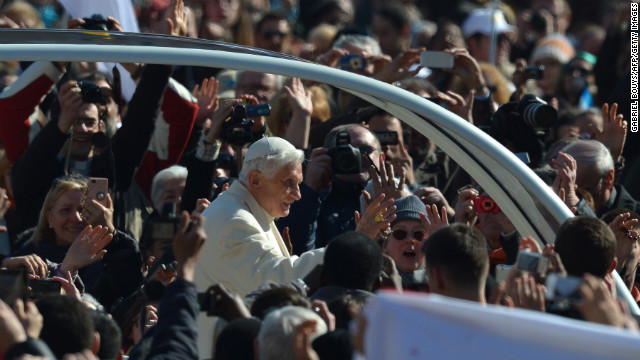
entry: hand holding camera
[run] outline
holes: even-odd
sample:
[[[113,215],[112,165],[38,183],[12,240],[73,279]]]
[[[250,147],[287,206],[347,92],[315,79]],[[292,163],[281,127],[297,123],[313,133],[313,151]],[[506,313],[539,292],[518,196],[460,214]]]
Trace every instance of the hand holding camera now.
[[[173,242],[173,252],[178,263],[177,270],[178,276],[183,278],[188,281],[193,281],[195,268],[196,263],[207,237],[204,231],[205,218],[200,215],[197,215],[190,218],[187,212],[183,211],[181,215],[175,236]]]
[[[223,285],[215,284],[203,293],[198,293],[198,300],[201,312],[206,312],[208,316],[218,316],[228,321],[240,318],[247,318],[251,317],[249,310],[244,303],[242,299],[239,295],[228,290]]]
[[[474,200],[478,197],[479,193],[477,189],[472,188],[468,188],[463,190],[459,190],[458,197],[455,206],[455,222],[459,222],[467,225],[472,226],[476,223],[477,219],[477,212],[475,206]]]
[[[58,123],[58,127],[61,132],[65,134],[68,134],[78,119],[79,110],[83,103],[83,97],[80,89],[77,85],[76,81],[71,80],[64,84],[60,89],[58,96],[58,100],[60,105],[61,111]]]
[[[306,167],[304,179],[304,183],[310,188],[315,191],[319,191],[327,188],[331,185],[332,171],[332,157],[328,154],[329,149],[320,147],[312,150],[311,155]]]

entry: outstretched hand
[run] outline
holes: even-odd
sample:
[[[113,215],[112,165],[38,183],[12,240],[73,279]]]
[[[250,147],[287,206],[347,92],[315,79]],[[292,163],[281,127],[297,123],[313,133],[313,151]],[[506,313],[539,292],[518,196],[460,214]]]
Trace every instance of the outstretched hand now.
[[[614,162],[619,162],[626,140],[628,123],[627,122],[622,114],[617,114],[618,107],[617,103],[610,105],[606,103],[602,105],[603,129],[601,133],[598,129],[592,126],[592,130],[595,135],[595,140],[597,140],[604,144],[610,151]]]
[[[308,115],[310,116],[313,111],[313,105],[310,92],[305,90],[304,86],[300,78],[295,77],[291,79],[291,86],[285,85],[283,88],[287,95],[289,104],[294,114],[299,113],[303,115]]]
[[[426,49],[422,48],[419,49],[412,49],[406,50],[396,57],[379,71],[374,74],[375,79],[389,83],[412,77],[418,73],[422,68],[421,66],[417,66],[413,71],[408,69],[414,64],[419,64],[421,52]]]
[[[383,231],[385,231],[396,217],[393,213],[396,209],[393,198],[385,200],[385,195],[381,194],[371,202],[365,211],[361,214],[357,211],[355,212],[356,230],[365,234],[375,240],[379,238]],[[364,198],[370,198],[369,194],[365,191],[363,191]]]
[[[387,198],[391,198],[397,200],[405,196],[404,191],[405,177],[404,173],[401,174],[399,182],[396,185],[394,169],[392,164],[384,161],[383,155],[380,155],[380,163],[381,165],[379,177],[375,168],[372,164],[369,169],[369,173],[373,184],[374,192],[373,196],[378,196],[384,194]]]
[[[184,4],[183,0],[176,0],[171,2],[166,12],[168,15],[166,22],[167,27],[165,31],[166,35],[181,36],[185,36],[187,33],[187,17],[184,8]]]
[[[449,225],[448,219],[447,212],[445,207],[441,207],[441,213],[438,213],[438,209],[437,205],[433,204],[434,205],[426,205],[425,209],[425,213],[420,212],[420,222],[425,228],[429,237],[431,235],[436,231],[441,228]]]
[[[67,252],[59,271],[63,273],[70,272],[74,275],[79,269],[101,260],[108,251],[103,249],[109,244],[113,237],[108,228],[99,225],[95,227],[88,225],[75,240]]]
[[[196,84],[191,94],[196,98],[198,105],[198,112],[196,116],[196,124],[201,125],[209,118],[218,105],[218,99],[217,95],[219,83],[214,77],[204,78],[201,85]]]

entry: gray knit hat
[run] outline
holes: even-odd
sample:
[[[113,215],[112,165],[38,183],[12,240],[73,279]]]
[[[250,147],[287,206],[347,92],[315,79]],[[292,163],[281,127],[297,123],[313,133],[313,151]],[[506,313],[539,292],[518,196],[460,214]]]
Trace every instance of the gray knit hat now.
[[[415,195],[411,195],[406,197],[396,200],[394,204],[397,208],[395,212],[396,218],[391,224],[392,227],[397,223],[404,220],[415,220],[420,221],[419,213],[425,211],[425,206],[423,202]]]

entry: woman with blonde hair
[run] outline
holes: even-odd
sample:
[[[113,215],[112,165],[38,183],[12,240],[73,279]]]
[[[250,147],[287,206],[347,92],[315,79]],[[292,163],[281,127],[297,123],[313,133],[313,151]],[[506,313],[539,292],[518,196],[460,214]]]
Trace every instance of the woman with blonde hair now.
[[[86,290],[98,298],[107,309],[120,297],[125,297],[134,292],[142,281],[142,259],[136,241],[125,233],[115,229],[113,222],[113,207],[110,196],[107,194],[103,203],[95,199],[88,199],[89,179],[79,176],[63,176],[55,180],[46,197],[40,212],[39,220],[28,242],[11,256],[21,256],[34,254],[46,261],[49,268],[47,276],[58,276],[66,279],[70,274],[74,279],[77,275],[82,282],[75,281],[76,285],[82,284]]]

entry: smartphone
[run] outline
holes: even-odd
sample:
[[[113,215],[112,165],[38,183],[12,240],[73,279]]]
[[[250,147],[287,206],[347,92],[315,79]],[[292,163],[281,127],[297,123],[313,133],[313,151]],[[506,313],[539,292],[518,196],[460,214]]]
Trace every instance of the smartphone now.
[[[60,295],[61,291],[61,283],[52,280],[44,279],[29,279],[29,285],[28,298],[36,300],[49,295]]]
[[[449,53],[441,51],[423,51],[420,56],[420,65],[430,68],[453,68],[454,62],[454,56]]]
[[[199,292],[197,295],[197,299],[200,306],[200,311],[208,313],[215,309],[217,300],[217,295],[213,288],[209,288],[206,292]]]
[[[517,269],[523,271],[537,274],[541,276],[545,275],[548,269],[550,264],[550,260],[546,257],[541,254],[528,251],[519,251],[517,257],[515,265]]]
[[[495,277],[497,282],[500,283],[505,281],[506,277],[512,266],[513,265],[505,265],[499,264],[495,266]]]
[[[21,269],[0,269],[0,299],[11,306],[18,298],[26,300],[27,289],[26,285],[27,281],[26,272]]]
[[[360,55],[351,54],[347,55],[341,57],[340,62],[340,68],[344,70],[355,71],[364,71],[366,66],[366,59]]]
[[[398,132],[396,131],[374,131],[374,133],[379,140],[381,145],[381,146],[390,145],[398,145],[399,143],[398,136]]]
[[[567,300],[571,302],[581,302],[581,297],[578,288],[583,281],[581,278],[573,276],[562,276],[555,273],[550,273],[547,277],[545,286],[546,286],[545,298],[548,300],[557,300],[555,301]]]
[[[89,181],[88,200],[97,200],[101,204],[106,207],[108,207],[107,197],[108,191],[108,178],[97,178],[91,177]]]
[[[543,64],[538,66],[525,66],[524,70],[527,76],[527,79],[542,79],[543,75],[544,68]]]

